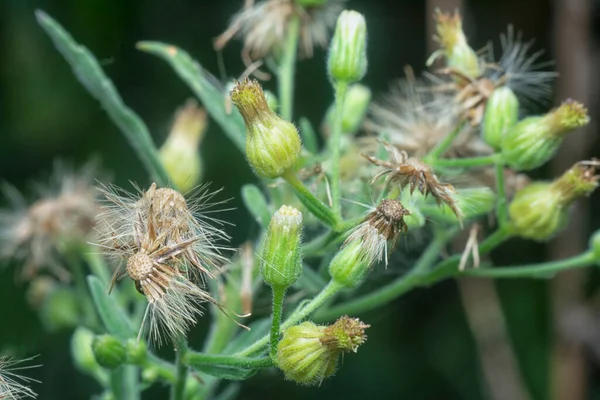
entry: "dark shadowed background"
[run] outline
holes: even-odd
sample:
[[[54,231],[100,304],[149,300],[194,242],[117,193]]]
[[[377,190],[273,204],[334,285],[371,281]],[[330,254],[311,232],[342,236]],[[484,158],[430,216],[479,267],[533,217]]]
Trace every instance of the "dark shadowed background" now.
[[[560,275],[552,281],[449,281],[426,290],[417,290],[379,310],[360,316],[370,325],[369,340],[356,355],[347,356],[338,374],[317,388],[303,388],[282,380],[281,375],[265,371],[244,384],[240,398],[300,398],[445,399],[600,399],[600,382],[597,365],[600,355],[600,325],[595,273],[588,271]],[[24,190],[30,181],[47,174],[55,158],[70,160],[78,165],[95,156],[115,182],[126,187],[130,180],[147,187],[149,179],[131,148],[95,100],[81,86],[64,60],[35,22],[34,9],[44,9],[95,54],[129,106],[144,119],[158,145],[166,138],[174,110],[193,94],[164,62],[134,49],[138,40],[157,40],[174,44],[190,52],[204,67],[223,80],[241,75],[240,42],[232,42],[222,54],[226,71],[220,71],[211,40],[225,29],[231,16],[241,7],[242,1],[172,0],[1,0],[0,11],[0,177]],[[557,161],[532,174],[535,178],[552,177],[577,160],[600,155],[598,132],[599,19],[597,1],[573,0],[437,0],[353,0],[347,5],[365,14],[369,32],[369,69],[364,81],[376,95],[383,93],[394,78],[401,76],[405,64],[421,70],[431,47],[431,11],[437,5],[450,10],[461,4],[467,33],[475,49],[498,37],[510,23],[523,32],[524,39],[536,38],[536,49],[546,49],[546,58],[555,60],[560,74],[553,103],[571,96],[589,105],[593,121],[587,131],[575,133]],[[69,352],[69,331],[47,334],[24,298],[27,282],[15,282],[13,270],[1,269],[0,274],[0,350],[10,348],[40,355],[43,367],[32,374],[44,383],[35,387],[42,399],[83,399],[98,391],[93,381],[73,370]],[[240,185],[255,180],[243,157],[213,122],[202,146],[207,180],[224,189],[223,198],[233,197],[236,210],[227,216],[237,225],[229,230],[235,246],[245,240],[253,225],[239,198]],[[533,262],[570,255],[585,249],[590,232],[598,228],[598,196],[578,205],[570,231],[553,241],[550,246],[512,240],[510,255],[503,246],[492,256],[501,264]],[[317,51],[313,59],[298,62],[295,116],[304,115],[318,126],[333,97],[325,72],[324,51]],[[165,398],[165,390],[156,386],[143,394],[144,400]],[[199,347],[206,328],[202,324],[193,331],[192,345]]]

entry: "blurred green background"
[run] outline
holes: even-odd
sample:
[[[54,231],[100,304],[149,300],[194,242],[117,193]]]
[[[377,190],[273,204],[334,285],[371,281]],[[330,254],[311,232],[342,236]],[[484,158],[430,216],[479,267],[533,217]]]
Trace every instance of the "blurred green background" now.
[[[522,280],[493,283],[481,281],[446,282],[426,290],[418,290],[377,311],[361,316],[370,325],[368,342],[357,354],[347,356],[338,374],[318,387],[305,388],[283,381],[280,374],[267,370],[243,384],[240,398],[300,398],[455,399],[600,399],[600,381],[597,366],[600,354],[600,322],[595,304],[595,274],[588,271],[579,276],[559,277],[551,281]],[[235,40],[222,53],[225,72],[220,70],[211,41],[226,28],[230,18],[241,6],[243,1],[171,0],[1,0],[0,11],[0,178],[26,190],[30,182],[47,174],[55,158],[66,159],[78,165],[95,156],[117,184],[127,187],[130,180],[146,187],[150,182],[131,148],[95,100],[89,96],[34,20],[34,9],[44,9],[95,54],[129,106],[145,120],[157,144],[161,144],[168,132],[173,112],[192,94],[164,62],[134,49],[138,40],[157,40],[174,44],[190,52],[202,65],[222,80],[238,76],[244,69],[239,57],[241,45]],[[465,26],[474,47],[479,48],[514,24],[527,39],[536,38],[535,49],[547,49],[546,58],[557,59],[557,67],[565,76],[556,89],[560,97],[583,95],[595,121],[587,133],[579,133],[562,155],[563,165],[600,153],[597,128],[598,35],[597,2],[564,0],[461,1],[353,0],[347,5],[365,14],[369,31],[369,71],[364,81],[376,95],[383,93],[394,78],[401,76],[405,64],[421,71],[430,45],[430,12],[436,5],[450,10],[459,5],[465,10]],[[3,267],[0,271],[0,349],[11,349],[26,354],[38,354],[43,367],[31,373],[44,384],[34,386],[41,399],[83,399],[98,391],[95,382],[73,370],[69,353],[69,330],[46,334],[24,297],[27,283],[16,280],[13,269]],[[213,122],[202,146],[206,180],[224,189],[222,198],[233,198],[234,211],[227,216],[236,225],[229,230],[235,247],[256,231],[238,196],[241,185],[255,180],[244,159]],[[317,51],[313,59],[298,62],[295,116],[306,116],[318,127],[333,97],[325,72],[324,51]],[[501,264],[541,261],[557,255],[546,246],[513,240],[492,256]],[[577,214],[579,221],[570,249],[585,248],[589,233],[598,227],[598,211],[581,203]],[[162,399],[167,393],[158,384],[142,395],[144,399]],[[207,326],[201,324],[193,330],[192,345],[199,347]],[[391,268],[372,278],[380,283],[403,271]],[[551,166],[533,173],[536,178],[556,175]],[[567,307],[558,305],[567,289]],[[273,81],[264,85],[275,92]],[[598,195],[587,204],[598,204]],[[549,247],[561,246],[560,238]],[[563,367],[556,376],[556,365]]]

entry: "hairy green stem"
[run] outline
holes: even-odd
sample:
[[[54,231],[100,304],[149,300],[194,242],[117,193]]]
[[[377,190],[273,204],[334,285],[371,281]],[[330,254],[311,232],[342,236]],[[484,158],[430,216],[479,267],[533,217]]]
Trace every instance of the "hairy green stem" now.
[[[432,167],[459,167],[466,168],[473,167],[496,164],[501,156],[498,154],[493,154],[493,155],[477,157],[464,158],[448,159],[438,159],[432,162]]]
[[[280,109],[281,116],[286,120],[292,121],[292,111],[294,92],[294,79],[296,59],[298,48],[300,21],[298,16],[292,16],[288,24],[288,30],[284,52],[279,65],[277,74],[278,82]]]
[[[297,197],[308,209],[312,213],[320,220],[335,230],[339,230],[339,220],[329,207],[328,207],[311,192],[298,178],[292,169],[288,169],[282,176],[293,188]]]
[[[272,360],[276,361],[277,346],[279,342],[280,332],[281,318],[282,320],[283,305],[285,296],[286,288],[280,288],[272,287],[273,296],[273,300],[272,317],[270,336],[270,351],[269,353]]]
[[[496,190],[497,194],[496,207],[496,217],[497,217],[499,226],[502,227],[506,225],[508,221],[508,215],[507,204],[504,175],[504,163],[502,159],[498,159],[496,163]]]
[[[332,204],[332,210],[337,217],[341,216],[340,205],[340,164],[342,124],[345,98],[348,86],[346,82],[339,82],[335,82],[335,106],[333,123],[331,129],[331,138],[330,147],[332,154],[332,177],[331,182]]]
[[[188,350],[187,342],[185,338],[181,338],[175,342],[176,350],[176,382],[172,385],[171,389],[170,400],[183,400],[185,399],[184,395],[188,369],[186,365],[183,361],[185,357]]]
[[[535,278],[539,277],[546,278],[552,276],[558,272],[570,269],[585,267],[594,264],[595,259],[592,252],[588,251],[573,257],[561,260],[543,263],[523,265],[511,267],[507,266],[472,269],[461,271],[460,275],[467,276],[490,278]]]
[[[424,157],[424,161],[431,164],[443,154],[452,144],[457,137],[461,132],[463,128],[466,121],[461,121],[456,127],[456,128],[445,137]]]
[[[294,325],[310,315],[341,290],[343,287],[339,284],[331,280],[326,287],[321,292],[305,305],[299,305],[295,311],[285,320],[281,326],[282,330]],[[268,345],[270,337],[271,336],[267,335],[258,340],[245,349],[235,354],[235,356],[242,357],[246,357],[260,352]]]

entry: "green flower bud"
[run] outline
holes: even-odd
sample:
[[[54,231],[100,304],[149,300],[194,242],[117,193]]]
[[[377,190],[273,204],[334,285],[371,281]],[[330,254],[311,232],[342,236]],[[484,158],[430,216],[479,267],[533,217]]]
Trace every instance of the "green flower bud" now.
[[[78,301],[73,290],[69,288],[60,288],[53,291],[49,296],[42,308],[42,320],[47,329],[52,331],[67,328],[71,328],[77,325],[79,321],[79,317],[80,313]]]
[[[535,182],[518,191],[509,207],[510,223],[511,230],[514,234],[522,237],[539,241],[547,240],[555,234],[566,224],[568,217],[568,208],[574,200],[580,197],[589,195],[597,188],[600,177],[593,175],[600,164],[596,161],[584,161],[576,164],[559,178],[552,182]]]
[[[295,283],[302,273],[301,245],[302,223],[302,214],[295,208],[289,206],[283,205],[273,216],[269,225],[262,253],[261,273],[265,282],[274,288],[287,288]]]
[[[169,177],[178,188],[183,191],[191,190],[200,180],[202,172],[202,165],[198,147],[206,130],[207,122],[207,113],[201,108],[199,108],[194,100],[189,100],[186,105],[177,111],[174,122],[169,135],[167,139],[159,151],[159,155]]]
[[[437,35],[436,39],[440,44],[442,50],[446,58],[446,65],[465,75],[467,78],[476,79],[482,74],[482,72],[478,57],[475,51],[468,45],[467,40],[462,28],[462,19],[457,10],[454,15],[437,10],[435,15]]]
[[[109,369],[114,369],[122,365],[126,360],[126,348],[118,339],[110,335],[104,334],[106,335],[97,336],[92,343],[92,349],[97,362],[102,366]]]
[[[461,211],[462,215],[462,219],[467,220],[473,219],[490,213],[494,208],[496,197],[495,193],[490,189],[486,187],[479,188],[457,189],[455,195],[456,205]],[[423,212],[429,217],[437,221],[452,224],[460,224],[461,220],[458,219],[454,211],[446,204],[440,204],[440,206],[423,208]]]
[[[366,23],[363,15],[355,11],[345,10],[339,15],[335,31],[330,46],[328,60],[328,70],[330,75],[333,80],[347,83],[357,82],[363,78],[367,69],[367,58],[366,54],[367,40],[367,34]]]
[[[301,150],[301,141],[297,130],[292,123],[284,120],[275,114],[269,107],[260,84],[255,80],[247,79],[237,84],[231,92],[231,99],[244,119],[246,130],[246,154],[249,164],[258,176],[264,178],[276,178],[295,165],[299,158]]]
[[[301,384],[310,385],[320,384],[322,380],[332,375],[335,371],[340,355],[344,352],[356,352],[359,346],[366,341],[365,329],[370,327],[359,320],[344,316],[330,326],[319,326],[311,322],[305,322],[299,325],[288,328],[283,333],[283,337],[277,348],[277,364],[288,379]]]
[[[128,363],[139,365],[144,365],[147,359],[147,345],[144,341],[140,340],[133,339],[129,339],[126,343],[126,355]]]
[[[543,116],[537,116],[525,118],[506,131],[501,145],[503,158],[510,166],[518,170],[529,170],[539,167],[553,157],[560,146],[565,135],[577,128],[586,125],[589,121],[587,110],[582,104],[568,99],[562,105]]]
[[[329,268],[329,273],[334,281],[346,287],[351,288],[360,285],[370,268],[370,264],[365,253],[364,244],[358,240],[354,240],[341,248],[330,263]]]
[[[590,239],[590,244],[589,242],[590,250],[591,250],[594,257],[594,259],[597,265],[600,266],[600,230],[594,233]]]
[[[355,134],[361,126],[369,106],[371,98],[371,92],[369,88],[360,84],[350,85],[347,91],[344,103],[342,119],[342,132],[348,134]],[[325,131],[328,131],[333,122],[335,109],[333,104],[328,110],[325,121]]]
[[[78,327],[73,334],[71,341],[71,351],[75,366],[81,371],[92,374],[97,373],[101,368],[97,362],[92,349],[92,343],[94,340],[94,335],[92,331],[82,327]]]
[[[484,119],[482,127],[482,135],[485,142],[496,150],[500,148],[506,130],[516,124],[518,120],[519,108],[519,102],[514,92],[509,88],[505,86],[495,89],[486,104]]]
[[[154,366],[151,366],[144,368],[142,372],[142,381],[147,384],[151,384],[155,382],[159,379],[160,375],[158,368],[158,367]]]

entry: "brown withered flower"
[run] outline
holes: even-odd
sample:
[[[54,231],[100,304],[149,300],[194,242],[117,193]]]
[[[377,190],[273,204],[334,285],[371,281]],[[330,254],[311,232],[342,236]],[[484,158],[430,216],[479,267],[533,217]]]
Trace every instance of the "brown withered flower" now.
[[[387,266],[387,261],[397,244],[400,234],[409,231],[403,217],[411,215],[410,211],[404,207],[400,201],[392,199],[383,199],[377,207],[367,215],[363,222],[353,229],[351,233],[341,247],[352,246],[357,246],[360,250],[361,254],[361,258],[371,265],[384,259]]]
[[[368,155],[364,155],[372,164],[386,168],[372,178],[372,184],[382,176],[386,176],[385,184],[394,183],[398,183],[401,189],[408,186],[412,196],[416,188],[425,197],[432,195],[438,204],[444,203],[449,206],[458,219],[462,219],[462,213],[455,198],[455,188],[450,184],[441,182],[435,174],[430,166],[418,159],[413,157],[409,157],[406,152],[397,149],[389,143],[383,142],[384,147],[388,152],[390,159],[389,161],[380,160]]]
[[[105,211],[98,217],[101,224],[101,235],[99,244],[107,254],[114,256],[120,261],[111,281],[110,288],[120,279],[128,275],[134,282],[137,290],[147,298],[148,305],[140,333],[144,331],[146,320],[150,340],[160,345],[164,334],[173,340],[184,335],[202,313],[199,305],[206,302],[222,307],[199,283],[197,278],[213,278],[213,271],[225,258],[221,253],[222,247],[218,247],[214,241],[219,238],[227,238],[223,232],[206,222],[206,217],[199,213],[208,206],[205,201],[213,196],[204,186],[199,191],[199,196],[189,205],[181,194],[170,188],[157,188],[154,183],[148,190],[136,196],[115,187],[102,188],[106,200]]]

